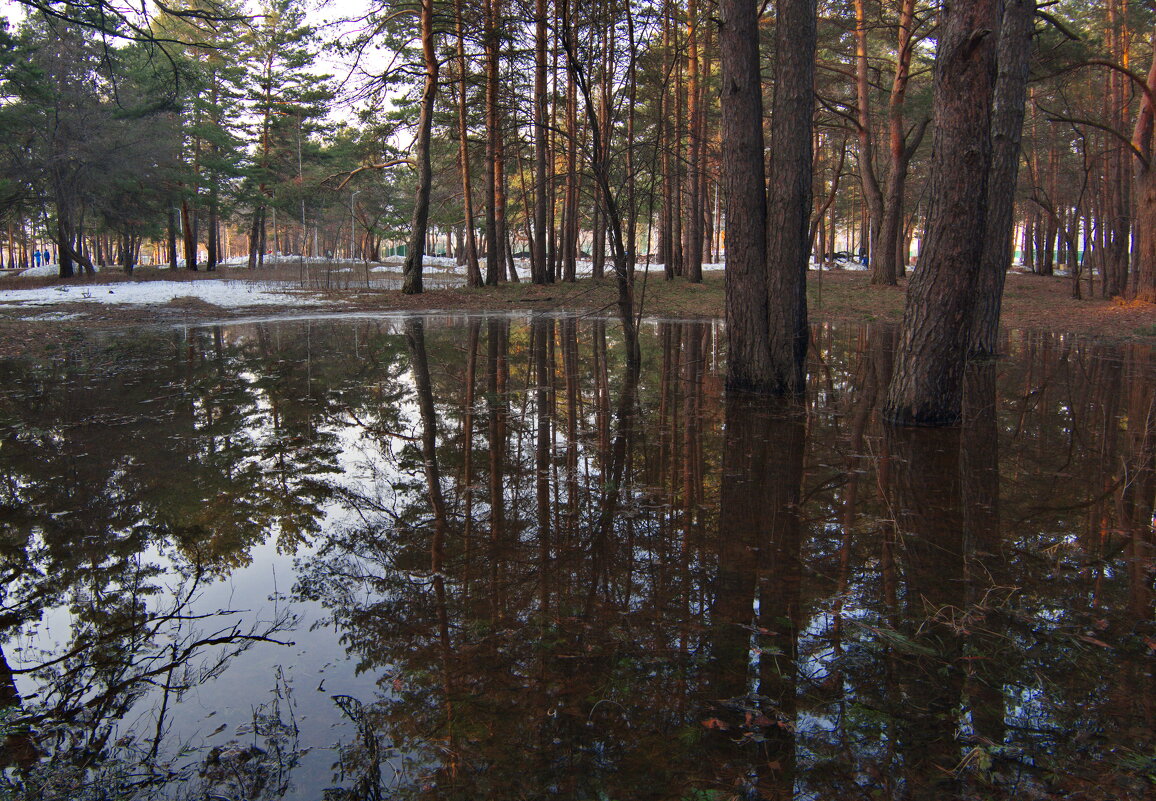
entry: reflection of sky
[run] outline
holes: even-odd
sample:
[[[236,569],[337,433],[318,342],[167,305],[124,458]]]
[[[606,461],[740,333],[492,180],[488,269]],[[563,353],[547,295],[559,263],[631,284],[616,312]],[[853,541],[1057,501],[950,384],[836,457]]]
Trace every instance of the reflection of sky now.
[[[802,546],[805,573],[797,661],[793,668],[799,706],[794,721],[800,774],[795,791],[802,797],[819,797],[825,766],[846,754],[849,780],[868,786],[872,770],[882,764],[903,771],[902,736],[896,734],[896,722],[906,714],[907,687],[885,686],[887,662],[904,658],[903,642],[920,636],[891,617],[910,613],[903,601],[890,609],[882,596],[876,529],[851,525],[846,529],[818,519],[812,520]],[[290,686],[303,747],[312,748],[294,775],[298,798],[315,798],[330,781],[336,741],[350,742],[355,732],[334,707],[331,695],[346,694],[363,700],[391,696],[377,682],[381,673],[358,675],[334,626],[314,625],[332,617],[331,611],[292,598],[298,574],[317,553],[308,545],[292,555],[278,553],[272,538],[251,548],[249,563],[205,587],[195,603],[198,611],[244,610],[246,618],[270,619],[288,607],[301,621],[285,638],[297,641],[295,646],[257,645],[231,662],[220,678],[195,689],[176,707],[172,742],[215,747],[234,737],[246,744],[254,741],[245,731],[255,707],[272,699],[279,669]],[[1052,564],[1077,566],[1087,561],[1078,539],[1069,538],[1063,526],[1033,524],[1007,534],[1017,582],[1042,564],[1029,590],[1004,599],[1018,623],[1006,631],[995,623],[1002,646],[1026,658],[1027,666],[999,669],[997,691],[1003,691],[1003,709],[978,707],[992,699],[960,696],[960,705],[948,713],[960,732],[959,759],[981,733],[983,718],[973,708],[1000,718],[1010,730],[1003,744],[1046,756],[1049,749],[1064,751],[1060,728],[1083,720],[1083,711],[1064,708],[1088,691],[1078,680],[1074,689],[1064,685],[1067,649],[1080,621],[1079,593],[1090,586],[1076,570],[1048,576]],[[426,512],[412,503],[426,491],[419,459],[413,473],[400,473],[396,462],[403,443],[412,458],[416,443],[371,430],[378,409],[396,411],[395,433],[408,438],[420,433],[420,415],[413,401],[414,383],[403,345],[390,365],[388,389],[402,398],[401,402],[371,397],[358,412],[370,425],[355,424],[336,402],[312,419],[323,440],[336,449],[336,471],[324,479],[369,499],[370,516],[375,505]],[[654,601],[653,584],[670,552],[659,549],[662,536],[679,537],[660,525],[664,511],[661,491],[647,485],[646,493],[627,497],[635,537],[627,610],[646,613]],[[521,354],[511,360],[511,464],[529,469],[534,451],[535,394],[520,384],[534,382]],[[338,544],[336,554],[390,579],[397,575],[380,553],[342,552],[340,532],[365,526],[361,516],[339,502],[330,502],[322,510],[320,540]],[[252,373],[231,374],[231,379],[250,388],[239,435],[256,443],[272,441],[270,398],[259,389],[264,373],[254,366]],[[686,556],[686,607],[693,621],[709,620],[714,564],[709,547]],[[759,667],[784,658],[773,642],[752,631],[742,658],[749,677],[744,689],[752,698],[759,692]],[[322,374],[323,328],[289,325],[270,331],[275,347],[299,337],[311,347],[293,352],[320,368],[309,377]],[[598,468],[593,440],[582,436],[577,445],[581,462],[579,501],[597,497]],[[462,402],[453,384],[441,384],[450,396],[437,399],[442,432],[455,436]],[[507,477],[512,500],[529,520],[532,472],[512,468]],[[67,642],[71,618],[66,609],[53,609],[39,626],[43,639]],[[254,327],[230,326],[222,329],[222,340],[232,346],[258,347]],[[353,578],[343,587],[357,603],[378,600],[379,586]],[[298,389],[340,397],[344,384],[322,387],[304,380],[305,364],[294,361]],[[181,563],[182,553],[153,548],[140,556],[141,563]],[[136,722],[148,730],[148,704],[140,703],[121,730]],[[679,648],[674,618],[658,618],[658,625],[670,625],[667,647],[673,655]],[[824,468],[807,479],[818,483],[840,466],[822,451]],[[844,571],[837,574],[834,560],[845,535],[849,559]],[[694,630],[687,638],[703,648],[702,660],[709,659],[709,637]],[[440,346],[460,348],[459,331],[441,332]],[[897,596],[904,599],[903,550],[898,548]],[[815,502],[815,508],[835,509],[836,487]],[[402,328],[396,319],[372,329],[396,337]],[[525,621],[536,614],[530,603],[514,610],[512,619]],[[442,479],[452,499],[457,475],[446,470]],[[558,567],[581,579],[581,568],[561,561]],[[1024,547],[1040,540],[1056,544],[1053,551]],[[664,676],[662,647],[652,675]],[[1018,686],[1039,674],[1046,674],[1039,686]],[[351,344],[352,353],[339,358],[358,360],[361,344]],[[533,541],[530,527],[518,532],[522,543]],[[760,618],[759,600],[752,598],[751,618]],[[419,570],[408,578],[423,585],[427,575]],[[511,664],[523,664],[525,653],[510,656]],[[370,531],[379,532],[378,519],[370,517]],[[1100,575],[1109,580],[1118,573],[1113,567]],[[812,443],[812,448],[841,447],[837,444]],[[204,622],[201,629],[219,628],[219,622]],[[485,399],[479,393],[478,411],[485,413]],[[432,364],[434,374],[444,381],[447,375]],[[484,448],[485,435],[479,434],[475,446]],[[593,404],[584,404],[582,414],[591,415]],[[865,507],[873,521],[879,510]],[[1076,596],[1072,610],[1062,604]],[[459,634],[468,645],[470,633]],[[691,662],[692,671],[705,662]]]
[[[323,788],[332,785],[333,745],[353,740],[356,728],[337,711],[331,696],[344,695],[369,700],[379,691],[377,673],[358,674],[341,640],[342,634],[331,625],[321,625],[332,616],[317,603],[292,598],[297,576],[295,563],[312,555],[312,546],[304,546],[291,555],[278,551],[275,530],[264,541],[248,548],[249,561],[216,580],[206,579],[187,613],[214,615],[193,625],[201,635],[236,626],[243,631],[286,612],[298,620],[292,630],[272,635],[293,645],[257,643],[231,659],[221,675],[189,690],[178,703],[169,703],[167,748],[205,749],[191,757],[196,763],[208,749],[236,739],[241,745],[262,745],[251,732],[254,711],[278,697],[284,719],[288,719],[289,699],[277,684],[281,675],[291,693],[294,718],[300,730],[299,747],[307,750],[293,774],[295,789],[287,798],[318,799]],[[324,477],[336,485],[384,501],[400,477],[387,446],[359,426],[338,421],[320,428],[320,433],[336,436],[338,472]],[[41,621],[28,625],[5,645],[5,653],[15,669],[59,655],[72,641],[74,614],[67,604],[45,610]],[[149,582],[169,589],[144,600],[151,612],[159,612],[180,588],[179,574],[189,571],[188,557],[168,544],[150,546],[137,557],[138,565],[166,567],[167,573]],[[254,410],[235,434],[256,443],[273,440],[271,405],[265,393],[257,391]],[[162,692],[156,688],[139,701],[119,725],[119,731],[152,732]],[[360,519],[354,511],[335,501],[323,505],[319,522],[322,533],[359,525]],[[400,410],[401,432],[407,433],[419,416],[415,404],[406,402]],[[32,675],[18,676],[18,689],[26,699],[39,689]],[[241,372],[235,377],[252,387],[260,378],[256,374]],[[208,648],[191,666],[211,661],[218,652]],[[412,391],[412,374],[405,373],[398,380]],[[43,542],[34,538],[31,548],[43,551]]]
[[[289,599],[295,578],[294,560],[309,556],[307,548],[294,555],[280,553],[272,539],[251,548],[251,564],[230,571],[226,577],[205,583],[188,613],[215,615],[195,625],[202,635],[237,624],[244,631],[257,621],[272,621],[279,612],[288,612],[298,619],[295,627],[274,637],[295,643],[291,647],[259,642],[230,660],[223,674],[191,689],[169,711],[171,730],[166,747],[212,748],[235,738],[246,745],[255,739],[245,733],[258,706],[273,701],[279,670],[292,691],[295,718],[300,730],[300,748],[310,749],[293,775],[298,792],[287,798],[319,798],[320,789],[331,784],[335,742],[351,740],[355,728],[336,712],[331,696],[343,694],[365,699],[374,696],[378,675],[358,675],[334,627],[315,625],[328,614],[316,603]],[[46,610],[40,623],[28,626],[4,646],[13,669],[42,660],[41,648],[55,655],[70,641],[74,618],[67,605]],[[119,727],[122,732],[147,732],[153,729],[161,691],[155,690],[137,703]],[[325,510],[324,527],[350,524],[351,513],[331,503]],[[153,546],[140,555],[141,564],[170,565],[174,562]],[[26,698],[39,689],[32,675],[18,676],[17,687]],[[218,651],[208,648],[191,666],[210,661]],[[150,609],[169,602],[168,593],[151,597]],[[176,590],[175,576],[156,580]]]

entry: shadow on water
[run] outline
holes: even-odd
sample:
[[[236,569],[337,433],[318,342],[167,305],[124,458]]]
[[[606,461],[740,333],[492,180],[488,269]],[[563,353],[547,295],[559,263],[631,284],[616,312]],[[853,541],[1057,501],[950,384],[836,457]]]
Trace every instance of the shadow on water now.
[[[1148,349],[1016,334],[1006,344],[1007,357],[968,372],[964,425],[949,431],[886,428],[876,411],[890,376],[895,337],[889,328],[815,328],[807,398],[796,404],[723,392],[719,324],[659,322],[643,326],[636,369],[615,322],[550,316],[264,322],[96,337],[54,360],[0,362],[0,711],[3,794],[19,798],[431,798],[832,799],[1149,798],[1156,773],[1153,667],[1154,366]]]

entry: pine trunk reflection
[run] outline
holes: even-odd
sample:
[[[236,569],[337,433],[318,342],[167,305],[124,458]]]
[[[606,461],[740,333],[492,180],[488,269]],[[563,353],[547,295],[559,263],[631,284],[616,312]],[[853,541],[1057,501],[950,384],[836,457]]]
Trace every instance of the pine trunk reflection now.
[[[896,335],[889,328],[815,329],[807,395],[796,404],[725,393],[718,323],[646,322],[632,344],[615,321],[546,316],[267,322],[97,337],[59,360],[0,362],[0,717],[4,764],[0,795],[31,799],[46,785],[117,797],[725,799],[1144,797],[1153,766],[1153,509],[1156,492],[1156,367],[1148,350],[1025,333],[1008,338],[1001,359],[968,368],[962,425],[954,431],[888,430],[878,410],[892,367]]]

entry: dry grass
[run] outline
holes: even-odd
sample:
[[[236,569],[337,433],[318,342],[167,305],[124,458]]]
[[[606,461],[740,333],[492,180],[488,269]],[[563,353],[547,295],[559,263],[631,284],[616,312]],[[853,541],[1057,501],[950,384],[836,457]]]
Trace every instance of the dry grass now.
[[[575,310],[610,315],[616,314],[616,285],[612,278],[539,286],[526,283],[505,284],[500,287],[432,289],[418,296],[406,296],[395,290],[365,289],[363,272],[339,273],[313,264],[304,280],[297,265],[285,265],[254,272],[242,269],[224,269],[210,274],[140,268],[131,279],[114,272],[99,275],[99,283],[152,279],[195,281],[228,278],[283,284],[288,288],[302,288],[335,302],[341,311],[410,311],[435,310],[488,311],[528,310],[555,311]],[[1156,341],[1156,305],[1098,298],[1073,300],[1068,279],[1011,273],[1008,277],[1003,306],[1002,324],[1009,329],[1061,332],[1108,339]],[[51,311],[79,315],[71,320],[28,320],[45,312],[44,308],[10,309],[0,312],[0,356],[67,340],[85,328],[230,319],[249,314],[244,310],[227,310],[199,303],[171,303],[158,307],[100,306],[80,303],[54,306]],[[871,287],[866,273],[833,271],[809,274],[809,308],[812,321],[858,322],[901,322],[905,287]],[[644,316],[679,319],[722,317],[726,313],[723,275],[710,273],[702,284],[690,284],[681,279],[665,281],[661,272],[638,275],[636,291]],[[27,287],[59,284],[51,279],[11,280],[0,285]],[[78,278],[70,282],[82,287],[90,279]],[[431,285],[437,281],[437,270],[429,271]],[[262,314],[276,313],[276,309],[262,308]]]

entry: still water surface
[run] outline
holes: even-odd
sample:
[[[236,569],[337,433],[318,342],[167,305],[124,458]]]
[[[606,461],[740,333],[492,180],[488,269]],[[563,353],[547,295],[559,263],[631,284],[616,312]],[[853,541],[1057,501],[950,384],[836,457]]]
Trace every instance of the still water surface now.
[[[1153,591],[1153,525],[1156,367],[1146,347],[1093,345],[1047,335],[1012,335],[1005,358],[969,373],[966,424],[956,431],[887,430],[876,411],[890,374],[895,333],[883,328],[815,328],[807,401],[799,407],[724,394],[719,324],[655,323],[642,328],[642,371],[630,374],[616,323],[544,316],[303,320],[127,332],[90,338],[52,360],[0,362],[0,707],[4,794],[22,798],[576,799],[1149,798],[1156,782]]]

